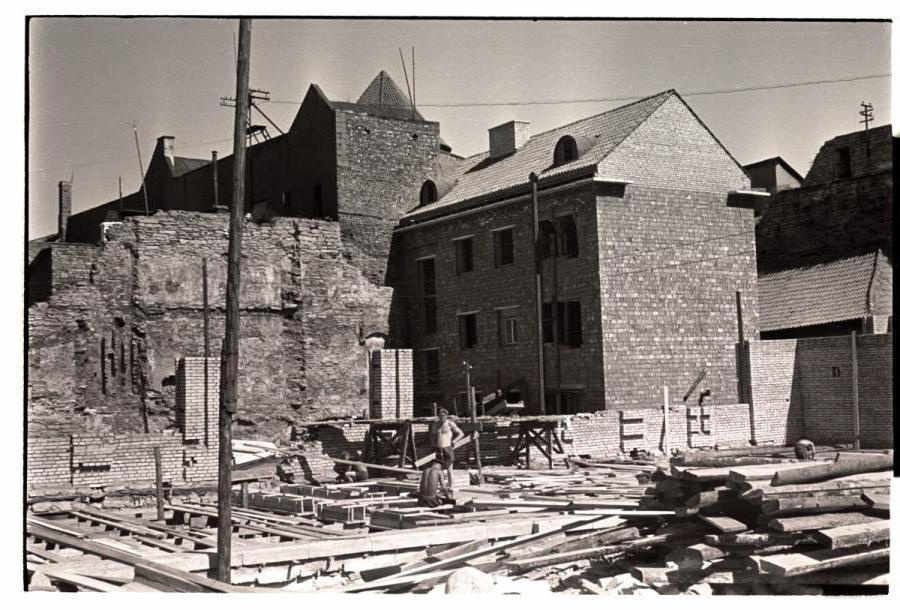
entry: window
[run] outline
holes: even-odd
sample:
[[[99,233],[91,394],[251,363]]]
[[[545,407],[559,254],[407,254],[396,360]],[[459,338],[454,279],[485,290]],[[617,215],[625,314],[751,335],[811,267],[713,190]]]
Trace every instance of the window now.
[[[841,147],[837,149],[838,159],[838,178],[848,178],[852,176],[851,160],[849,147]]]
[[[545,402],[547,414],[560,415],[575,414],[584,412],[583,403],[583,390],[561,390],[558,395],[556,392],[548,392],[545,396]],[[557,395],[559,398],[559,403],[557,406]]]
[[[323,215],[323,204],[322,189],[321,185],[315,185],[313,188],[313,218],[321,218]]]
[[[544,343],[553,343],[555,338],[560,345],[570,347],[578,347],[582,345],[582,337],[580,301],[558,301],[557,306],[556,324],[554,326],[553,313],[553,303],[544,303],[542,307],[543,337]]]
[[[471,348],[478,344],[477,331],[477,313],[471,313],[469,314],[463,314],[459,315],[459,332],[460,348],[465,349]]]
[[[418,371],[415,377],[417,385],[433,386],[438,385],[440,381],[439,360],[439,349],[424,349],[419,351]]]
[[[519,318],[507,318],[503,320],[503,327],[502,336],[504,345],[513,345],[519,343]]]
[[[435,259],[432,258],[418,260],[420,289],[422,309],[424,332],[430,334],[437,331],[437,306],[435,268]]]
[[[557,143],[554,152],[554,165],[559,165],[578,159],[578,148],[575,139],[570,136],[563,136]]]
[[[460,274],[472,271],[474,267],[473,256],[473,242],[472,238],[455,239],[456,268],[457,274]]]
[[[423,184],[420,190],[420,205],[427,205],[438,200],[436,183],[431,180],[426,180]]]
[[[577,229],[573,215],[567,215],[552,219],[539,222],[539,243],[540,255],[542,259],[558,256],[563,257],[578,257],[578,244]]]
[[[494,266],[498,267],[514,263],[513,234],[512,227],[506,229],[498,230],[493,232],[494,248]]]

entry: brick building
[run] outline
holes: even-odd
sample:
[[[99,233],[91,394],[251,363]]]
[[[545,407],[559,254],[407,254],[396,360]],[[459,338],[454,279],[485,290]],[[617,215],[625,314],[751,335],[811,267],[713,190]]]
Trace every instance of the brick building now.
[[[780,156],[767,159],[742,166],[750,178],[752,187],[764,189],[771,194],[785,190],[799,187],[804,178]]]
[[[760,330],[764,339],[848,334],[854,330],[861,333],[884,333],[892,328],[892,148],[891,125],[876,128],[841,135],[823,143],[801,187],[777,192],[766,205],[757,225],[757,249],[760,302]]]
[[[349,257],[374,281],[382,282],[390,243],[391,229],[417,195],[423,179],[433,174],[438,163],[449,163],[456,159],[440,139],[438,123],[426,121],[385,71],[377,75],[355,103],[331,101],[315,83],[310,86],[288,131],[248,147],[246,209],[259,221],[277,216],[338,219]],[[232,155],[220,157],[214,165],[210,160],[177,157],[174,136],[160,136],[144,176],[150,212],[160,210],[211,211],[215,201],[226,207],[232,198]],[[69,242],[93,243],[99,241],[101,223],[145,212],[144,189],[70,216],[69,209],[60,211],[60,233]]]
[[[660,404],[664,385],[676,396],[684,392],[702,369],[708,369],[703,384],[715,404],[739,403],[735,344],[739,339],[735,293],[741,291],[745,337],[756,337],[756,275],[753,206],[766,193],[750,192],[750,181],[741,167],[675,91],[667,91],[620,108],[533,136],[526,122],[512,121],[489,130],[489,150],[433,175],[421,185],[418,206],[401,219],[393,248],[403,254],[389,270],[388,281],[395,289],[391,326],[393,340],[416,350],[416,408],[435,402],[458,406],[464,390],[463,359],[473,366],[472,381],[482,395],[500,389],[526,402],[527,413],[538,412],[538,344],[543,348],[547,412],[574,413]],[[530,174],[537,175],[540,244],[534,248]],[[541,307],[535,307],[535,258],[539,255],[542,280]],[[537,336],[539,310],[544,336]]]

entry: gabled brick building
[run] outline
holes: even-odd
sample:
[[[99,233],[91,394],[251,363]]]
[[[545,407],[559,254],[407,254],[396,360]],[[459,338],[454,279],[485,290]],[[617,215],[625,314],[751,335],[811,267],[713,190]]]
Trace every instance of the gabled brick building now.
[[[433,174],[440,158],[453,159],[448,146],[440,141],[438,123],[427,121],[417,110],[385,71],[378,74],[355,103],[331,101],[316,84],[310,86],[288,132],[248,147],[246,208],[258,221],[277,216],[339,219],[347,255],[374,281],[382,282],[390,243],[391,229],[417,195],[422,181]],[[211,211],[215,201],[212,161],[176,156],[174,136],[160,136],[144,175],[150,212],[160,210]],[[96,243],[99,239],[101,223],[145,212],[144,190],[128,195],[74,215],[60,214],[60,224],[68,242]],[[232,197],[232,155],[217,159],[219,205],[227,206]]]
[[[848,334],[854,330],[860,333],[884,333],[892,328],[892,218],[893,214],[891,125],[840,135],[823,144],[800,188],[778,192],[767,204],[757,226],[760,303],[762,338],[780,338]]]
[[[527,412],[538,412],[538,344],[543,346],[547,412],[583,412],[660,404],[665,384],[679,398],[703,368],[708,370],[702,386],[711,390],[709,401],[719,404],[740,402],[735,346],[738,334],[735,292],[741,291],[745,337],[756,337],[756,274],[753,205],[762,194],[749,192],[750,180],[730,154],[675,91],[667,91],[614,110],[529,137],[529,124],[513,121],[489,130],[490,150],[448,167],[441,167],[420,186],[419,206],[403,217],[395,233],[394,249],[402,254],[388,276],[395,289],[390,335],[397,342],[416,349],[417,409],[434,402],[450,405],[460,402],[464,388],[463,359],[473,367],[472,381],[482,395],[500,389],[526,402]],[[534,249],[530,173],[537,174],[540,246]],[[540,308],[535,307],[535,258],[539,255],[543,283]],[[538,310],[544,326],[543,337],[537,337]]]

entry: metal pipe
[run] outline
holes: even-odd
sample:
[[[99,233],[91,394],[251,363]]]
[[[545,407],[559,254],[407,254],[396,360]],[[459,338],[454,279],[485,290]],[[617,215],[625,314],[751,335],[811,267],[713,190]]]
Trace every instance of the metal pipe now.
[[[533,252],[535,272],[535,292],[536,336],[536,340],[538,364],[538,378],[540,414],[546,414],[545,393],[544,360],[543,324],[542,317],[542,294],[539,221],[538,206],[538,175],[532,172],[529,176],[531,185],[533,232]]]

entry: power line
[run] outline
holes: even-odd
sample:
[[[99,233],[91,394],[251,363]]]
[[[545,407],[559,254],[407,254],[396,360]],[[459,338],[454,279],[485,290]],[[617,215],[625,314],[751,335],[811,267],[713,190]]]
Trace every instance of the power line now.
[[[654,94],[597,98],[567,99],[527,101],[510,101],[488,102],[427,103],[417,104],[418,107],[442,108],[468,107],[509,106],[545,105],[554,105],[584,103],[625,102],[647,98]],[[789,88],[849,82],[890,77],[891,73],[881,73],[854,77],[783,83],[768,85],[680,92],[683,97],[728,94]],[[300,105],[302,101],[290,100],[271,100],[271,103]],[[397,105],[394,107],[406,107]]]

